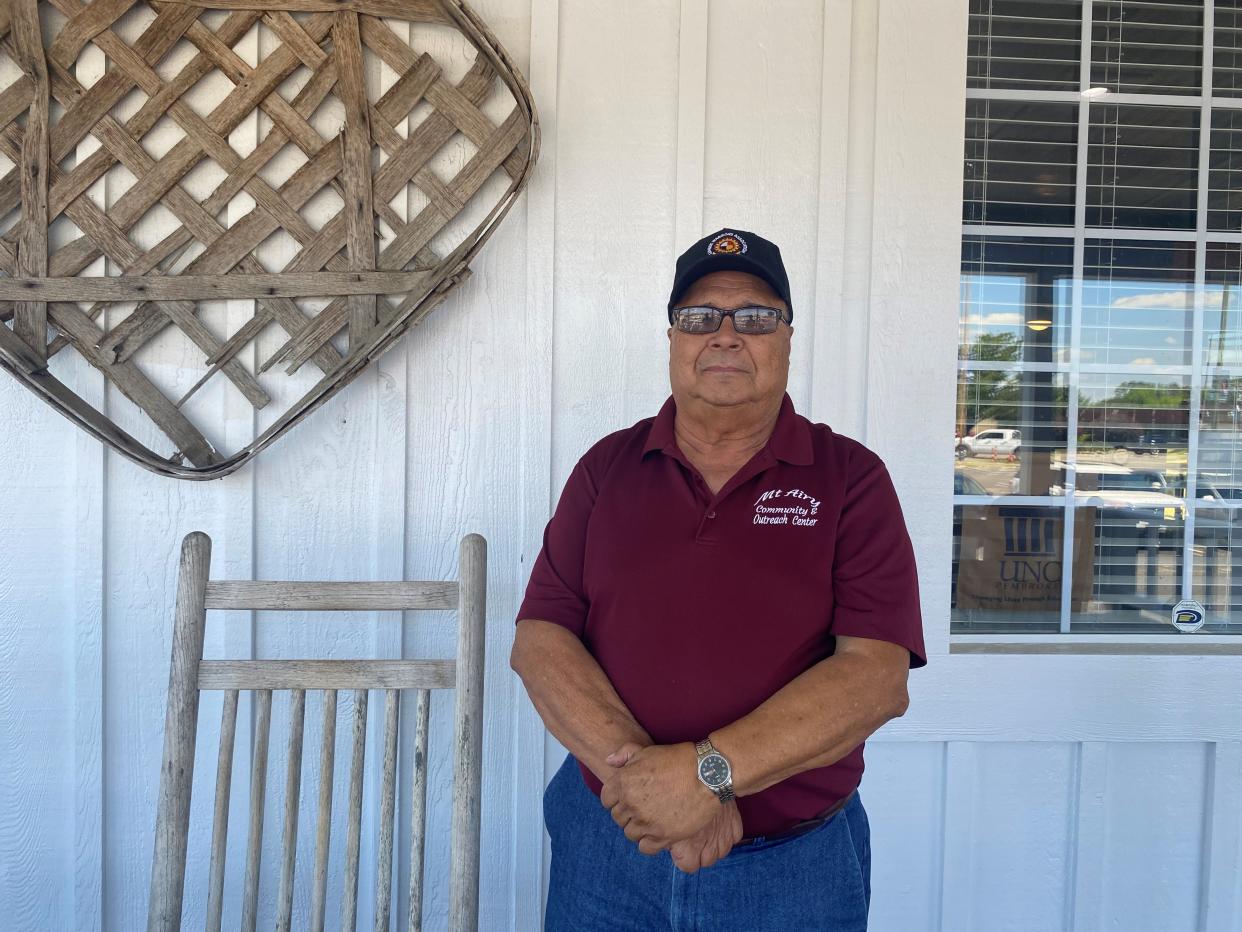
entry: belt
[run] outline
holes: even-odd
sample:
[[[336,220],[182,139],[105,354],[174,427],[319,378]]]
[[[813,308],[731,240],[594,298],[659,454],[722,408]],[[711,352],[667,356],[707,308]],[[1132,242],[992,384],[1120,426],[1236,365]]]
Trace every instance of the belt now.
[[[779,834],[755,836],[744,836],[739,843],[744,845],[753,843],[760,840],[765,841],[785,840],[805,834],[823,825],[844,808],[854,796],[856,791],[852,791],[848,795],[820,814],[810,819],[797,823],[789,829]]]

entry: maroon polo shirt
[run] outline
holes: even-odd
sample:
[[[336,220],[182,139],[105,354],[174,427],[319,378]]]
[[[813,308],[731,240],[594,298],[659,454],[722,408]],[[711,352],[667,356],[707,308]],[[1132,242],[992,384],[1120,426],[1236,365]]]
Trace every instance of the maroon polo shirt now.
[[[861,444],[797,414],[787,394],[769,442],[714,495],[679,448],[674,435],[675,404],[670,397],[657,416],[603,438],[582,457],[570,476],[546,532],[517,618],[556,622],[581,639],[637,720],[659,745],[695,741],[745,715],[811,666],[833,654],[837,634],[897,642],[910,652],[912,668],[926,664],[914,555],[895,491],[881,459]],[[862,744],[834,765],[804,772],[738,801],[746,836],[776,834],[825,810],[857,788],[863,771]],[[601,784],[582,766],[585,781],[598,795]]]

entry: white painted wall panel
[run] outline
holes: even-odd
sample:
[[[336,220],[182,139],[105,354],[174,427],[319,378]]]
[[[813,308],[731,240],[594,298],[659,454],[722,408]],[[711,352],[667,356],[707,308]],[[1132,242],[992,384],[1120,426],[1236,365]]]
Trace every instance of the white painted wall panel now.
[[[1205,744],[1142,743],[1109,746],[1105,806],[1104,864],[1101,915],[1107,926],[1118,928],[1193,929],[1200,925],[1208,748]]]
[[[1036,742],[1008,743],[979,743],[973,763],[970,827],[954,824],[971,849],[971,869],[965,881],[974,908],[970,928],[982,932],[1017,932],[1028,929],[1061,930],[1066,914],[1066,898],[1070,888],[1069,858],[1071,847],[1074,748],[1073,744]]]
[[[559,30],[558,123],[569,130],[558,134],[556,187],[555,278],[557,301],[554,327],[552,473],[557,493],[579,457],[605,434],[653,414],[667,394],[666,308],[672,243],[677,97],[677,7],[663,0],[640,0],[623,6],[602,0],[561,5]]]
[[[481,0],[473,4],[532,80],[544,129],[544,154],[527,194],[474,265],[475,276],[366,375],[238,475],[204,485],[159,479],[108,453],[6,379],[0,381],[0,554],[0,903],[0,929],[132,929],[144,923],[178,545],[184,533],[202,528],[214,538],[213,575],[229,578],[443,578],[455,575],[458,538],[474,530],[489,538],[489,602],[481,928],[536,929],[546,868],[538,792],[559,759],[507,667],[512,622],[551,507],[577,457],[603,434],[653,414],[667,394],[665,307],[673,258],[696,237],[728,223],[765,233],[780,243],[792,277],[797,329],[790,391],[801,409],[878,449],[896,480],[921,565],[930,667],[912,675],[913,708],[869,746],[863,787],[873,836],[873,928],[895,932],[1111,928],[1237,932],[1242,926],[1242,708],[1234,699],[1241,657],[1004,657],[948,655],[949,456],[944,443],[953,396],[966,10],[961,0],[638,0]],[[454,637],[447,616],[300,617],[228,613],[210,620],[210,656],[450,656]],[[444,928],[451,707],[446,695],[433,705],[428,928]],[[270,925],[284,787],[282,742],[271,749],[261,923]],[[221,409],[234,448],[269,423],[226,385],[211,384],[191,404]],[[301,794],[309,804],[317,790],[318,703],[310,702]],[[192,845],[186,916],[202,913],[206,827]],[[66,367],[65,376],[124,417],[130,405],[83,367]],[[204,702],[199,776],[214,777],[218,698]],[[247,802],[250,722],[242,712],[233,806]],[[301,828],[295,922],[305,921],[312,837]],[[239,303],[207,309],[209,326],[232,329],[247,309]],[[229,886],[239,890],[245,830],[234,819]],[[346,780],[348,729],[338,726],[337,800]],[[237,49],[256,62],[271,40],[257,29]],[[230,140],[243,152],[265,128],[253,117]],[[169,350],[156,363],[162,378],[179,379],[182,357]],[[375,862],[366,857],[360,898],[366,923]],[[92,193],[105,206],[124,193],[116,184]],[[288,245],[265,244],[261,259],[278,263]],[[365,806],[373,830],[377,785],[368,784]],[[78,67],[84,80],[104,63],[88,55]],[[207,797],[199,796],[192,818],[205,827]],[[224,921],[238,922],[235,891]]]
[[[133,928],[145,923],[149,867],[129,854],[151,850],[154,824],[152,805],[158,790],[172,613],[180,538],[193,529],[212,529],[217,485],[172,484],[116,456],[109,456],[105,521],[106,582],[105,600],[103,729],[104,751],[104,878],[103,919],[105,928]]]
[[[790,280],[795,317],[790,368],[790,393],[797,407],[805,409],[809,402],[812,338],[816,316],[812,295],[815,283],[816,229],[822,204],[817,186],[821,129],[820,120],[822,12],[810,3],[792,17],[787,3],[746,0],[717,0],[709,5],[703,227],[700,236],[728,225],[755,232],[779,244]]]
[[[871,925],[879,932],[929,932],[938,928],[944,827],[945,771],[945,745],[941,742],[874,742],[867,746],[866,768],[859,793],[867,810],[871,831],[872,865]]]
[[[6,449],[5,490],[0,497],[0,635],[0,798],[6,802],[0,807],[0,900],[8,917],[31,928],[66,926],[72,917],[72,887],[47,888],[48,868],[72,861],[73,780],[64,765],[72,753],[73,719],[69,698],[61,685],[71,680],[73,666],[72,549],[52,544],[72,540],[75,504],[64,483],[65,464],[71,461],[74,438],[57,423],[64,420],[43,405],[31,406],[23,388],[7,378],[0,383],[0,410],[5,411],[2,440]],[[11,438],[38,433],[48,437],[45,443],[16,445]]]

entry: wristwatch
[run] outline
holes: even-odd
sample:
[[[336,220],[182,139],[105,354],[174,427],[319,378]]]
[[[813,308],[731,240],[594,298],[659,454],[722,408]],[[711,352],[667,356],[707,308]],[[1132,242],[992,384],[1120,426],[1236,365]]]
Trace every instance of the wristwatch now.
[[[735,799],[732,779],[731,766],[728,760],[714,748],[709,738],[705,738],[695,743],[698,758],[697,771],[698,779],[715,794],[722,804],[727,804]]]

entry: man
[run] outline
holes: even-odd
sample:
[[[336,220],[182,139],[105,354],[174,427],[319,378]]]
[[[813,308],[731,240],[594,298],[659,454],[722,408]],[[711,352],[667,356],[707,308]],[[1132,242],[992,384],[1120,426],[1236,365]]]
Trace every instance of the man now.
[[[907,670],[925,663],[913,553],[893,487],[881,460],[864,447],[796,414],[786,392],[792,331],[789,282],[777,247],[751,232],[724,229],[692,246],[678,261],[668,308],[671,397],[656,416],[604,438],[582,457],[571,475],[548,528],[521,607],[511,661],[545,724],[571,753],[544,795],[552,855],[546,930],[864,930],[869,902],[869,831],[858,788],[864,739],[907,708]]]

